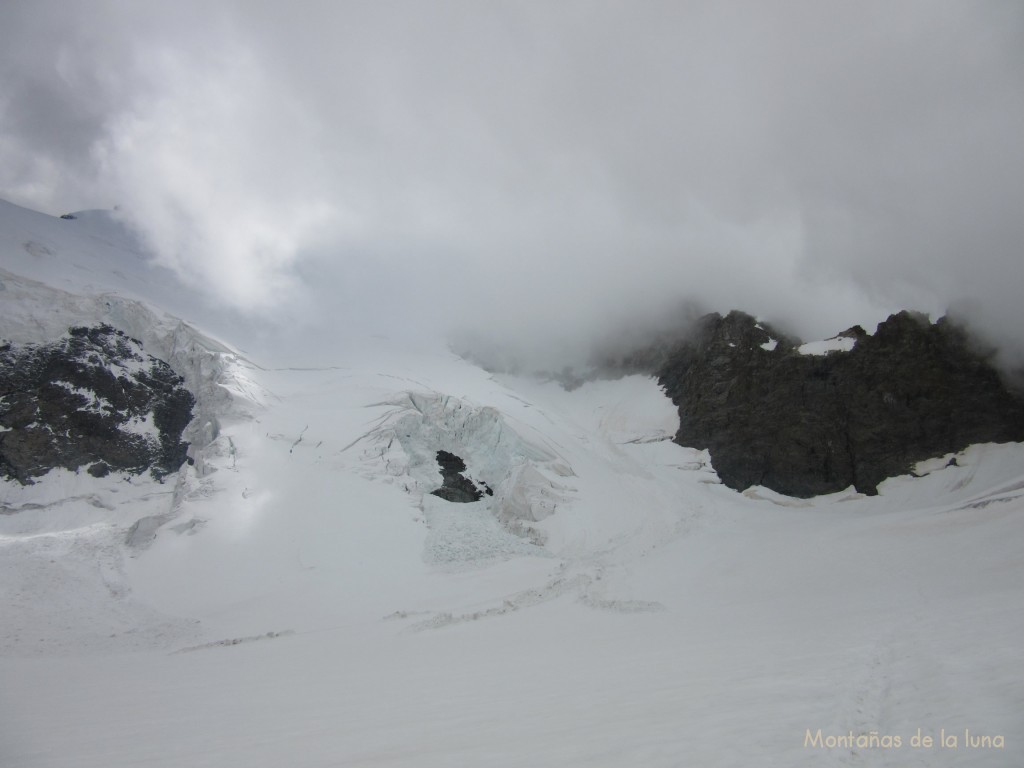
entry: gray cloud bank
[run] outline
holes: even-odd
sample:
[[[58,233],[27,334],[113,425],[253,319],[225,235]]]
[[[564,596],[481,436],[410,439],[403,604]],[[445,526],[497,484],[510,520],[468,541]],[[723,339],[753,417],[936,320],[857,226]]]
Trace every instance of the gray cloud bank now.
[[[215,302],[288,322],[359,325],[393,334],[411,326],[471,328],[554,354],[632,319],[649,322],[687,298],[711,309],[744,308],[810,339],[859,323],[868,326],[907,306],[938,315],[952,308],[993,339],[1020,354],[1024,312],[1024,6],[1016,2],[469,2],[14,2],[5,3],[0,26],[0,197],[53,213],[119,204],[160,257]]]

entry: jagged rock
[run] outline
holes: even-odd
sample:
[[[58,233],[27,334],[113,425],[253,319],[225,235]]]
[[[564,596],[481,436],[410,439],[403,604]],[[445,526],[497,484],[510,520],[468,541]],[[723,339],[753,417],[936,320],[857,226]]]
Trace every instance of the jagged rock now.
[[[110,472],[110,467],[104,462],[100,461],[88,467],[88,473],[94,477],[99,478],[107,476]]]
[[[440,449],[437,453],[437,460],[441,470],[443,481],[441,488],[434,490],[432,494],[449,501],[460,503],[469,503],[478,501],[485,495],[493,495],[493,490],[484,483],[480,483],[483,489],[463,474],[467,468],[465,463],[459,456]]]
[[[760,484],[784,494],[804,497],[841,490],[851,485],[863,493],[874,494],[883,478],[908,472],[917,461],[961,450],[972,443],[1024,441],[1024,400],[1007,389],[996,370],[972,346],[964,331],[944,318],[933,325],[924,317],[901,311],[882,323],[872,337],[856,326],[840,335],[856,340],[852,349],[820,355],[800,355],[795,341],[735,310],[724,317],[714,313],[701,319],[691,334],[659,357],[666,360],[657,371],[661,383],[679,409],[680,423],[676,443],[707,450],[723,483],[737,490]]]
[[[90,474],[99,478],[114,470],[137,474],[148,470],[158,479],[178,469],[185,460],[188,446],[180,438],[191,417],[195,399],[167,364],[144,353],[140,342],[106,325],[72,328],[65,338],[47,345],[0,345],[0,469],[0,476],[26,484],[57,466],[75,470],[87,465]]]

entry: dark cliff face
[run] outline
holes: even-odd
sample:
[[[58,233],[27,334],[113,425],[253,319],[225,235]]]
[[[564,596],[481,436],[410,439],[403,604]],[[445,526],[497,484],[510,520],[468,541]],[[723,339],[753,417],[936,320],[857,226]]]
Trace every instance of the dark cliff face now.
[[[0,345],[0,450],[0,476],[27,484],[56,466],[76,470],[86,466],[92,475],[101,476],[112,470],[137,474],[149,470],[158,479],[177,470],[186,459],[187,444],[180,437],[192,417],[194,398],[177,375],[163,362],[143,353],[141,343],[106,325],[90,328],[71,328],[66,338],[48,345]]]
[[[851,485],[871,495],[884,478],[908,472],[917,461],[957,451],[973,443],[1024,441],[1024,400],[1008,390],[996,371],[971,346],[963,331],[945,320],[930,325],[926,319],[903,311],[883,322],[872,337],[857,327],[843,333],[857,340],[853,349],[820,355],[799,355],[795,343],[736,311],[724,317],[716,314],[703,317],[688,338],[663,355],[658,378],[681,413],[677,443],[708,450],[722,482],[736,490],[759,484],[785,494],[802,497],[838,491]]]
[[[484,483],[476,483],[464,475],[467,467],[464,461],[458,456],[447,451],[442,450],[437,452],[437,460],[442,474],[443,482],[441,487],[430,493],[451,502],[464,503],[471,503],[480,500],[485,495],[493,495],[492,489]]]

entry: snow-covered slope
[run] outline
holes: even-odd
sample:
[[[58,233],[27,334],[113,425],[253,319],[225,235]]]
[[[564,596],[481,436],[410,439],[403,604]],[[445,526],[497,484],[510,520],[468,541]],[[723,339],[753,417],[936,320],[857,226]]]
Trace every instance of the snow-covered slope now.
[[[58,472],[32,487],[4,483],[0,495],[0,764],[7,766],[90,766],[807,765],[1007,766],[1021,763],[1024,732],[1024,446],[978,446],[882,484],[878,498],[848,492],[798,501],[756,487],[741,495],[720,485],[706,454],[674,445],[677,413],[653,380],[638,376],[588,383],[569,393],[554,383],[487,373],[444,350],[375,339],[349,344],[313,369],[285,369],[249,359],[156,308],[144,259],[135,265],[136,283],[116,284],[97,244],[88,282],[39,270],[20,233],[78,263],[94,241],[62,235],[66,222],[4,208],[2,336],[42,340],[71,318],[110,322],[162,354],[196,389],[199,415],[190,429],[192,463],[167,482]],[[494,495],[456,505],[428,494],[441,483],[436,451],[455,452]],[[971,747],[964,732],[992,738],[991,747]],[[937,741],[929,748],[911,745],[917,730]]]
[[[846,352],[852,350],[856,343],[856,339],[851,337],[833,337],[828,339],[819,341],[805,343],[798,348],[798,353],[806,355],[827,355],[829,352],[838,351]]]

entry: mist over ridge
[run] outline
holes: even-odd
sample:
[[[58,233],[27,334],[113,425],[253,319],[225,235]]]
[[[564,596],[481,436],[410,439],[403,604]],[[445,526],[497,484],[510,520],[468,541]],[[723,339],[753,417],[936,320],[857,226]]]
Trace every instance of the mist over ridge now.
[[[488,3],[305,4],[300,14],[276,3],[133,3],[110,0],[64,3],[13,3],[1,32],[0,71],[9,85],[0,110],[0,197],[53,214],[115,205],[159,261],[211,302],[269,325],[357,329],[392,335],[484,331],[497,343],[554,359],[632,324],[643,328],[687,301],[721,313],[740,308],[807,339],[822,338],[857,323],[869,329],[899,308],[960,316],[1013,360],[1021,360],[1024,166],[1024,9],[1008,3],[870,2],[838,7],[809,2],[705,4]]]

